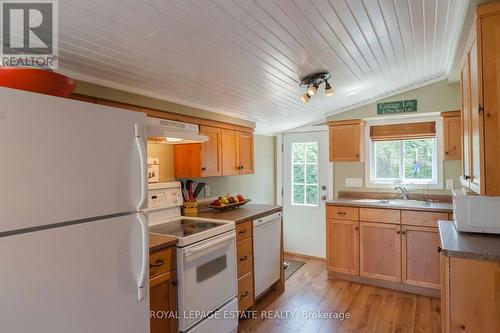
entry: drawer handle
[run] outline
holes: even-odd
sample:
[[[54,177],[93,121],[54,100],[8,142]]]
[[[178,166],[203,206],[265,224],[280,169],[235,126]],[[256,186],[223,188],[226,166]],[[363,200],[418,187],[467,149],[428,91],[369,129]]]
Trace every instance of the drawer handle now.
[[[348,213],[344,212],[340,212],[340,211],[336,213],[339,215],[345,215]]]
[[[355,226],[355,230],[359,230],[359,227],[357,226]]]
[[[460,324],[459,327],[461,330],[465,330],[466,326],[464,324]]]
[[[437,248],[437,252],[440,253],[442,252],[442,249],[439,245]]]
[[[398,230],[398,231],[395,232],[398,234],[400,234],[402,232]]]
[[[405,235],[406,235],[406,231],[402,231],[402,234]]]
[[[202,169],[201,167],[202,171],[206,171],[207,170],[206,167],[202,167]]]
[[[161,259],[158,259],[154,262],[156,263],[150,264],[150,268],[157,267],[159,267],[163,265],[164,263],[165,262]]]
[[[244,297],[246,297],[250,294],[248,293],[250,292],[246,291],[242,294],[241,295],[242,299]]]
[[[178,281],[177,280],[173,280],[172,283],[173,286],[177,286],[178,285]]]
[[[244,261],[248,259],[248,256],[245,256],[238,259],[241,261]]]
[[[243,229],[239,231],[239,234],[244,234],[248,231],[245,229]]]

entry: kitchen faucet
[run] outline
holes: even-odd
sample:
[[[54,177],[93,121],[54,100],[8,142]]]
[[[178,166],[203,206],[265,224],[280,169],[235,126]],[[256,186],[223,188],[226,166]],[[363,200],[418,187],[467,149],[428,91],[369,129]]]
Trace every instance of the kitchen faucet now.
[[[398,190],[398,188],[401,192],[403,196],[404,201],[409,199],[409,192],[407,188],[405,186],[401,185],[398,185],[393,189]]]

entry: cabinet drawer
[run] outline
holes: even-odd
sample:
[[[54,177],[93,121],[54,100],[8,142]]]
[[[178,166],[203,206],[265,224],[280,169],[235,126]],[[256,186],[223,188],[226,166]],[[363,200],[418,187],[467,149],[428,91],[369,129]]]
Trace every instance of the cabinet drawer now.
[[[430,227],[438,227],[437,220],[448,220],[448,213],[433,212],[411,211],[402,211],[402,224],[407,225],[421,226]]]
[[[400,210],[387,209],[369,208],[360,208],[359,214],[360,216],[360,221],[373,222],[378,222],[396,224],[400,224]]]
[[[359,209],[355,207],[337,206],[326,206],[326,217],[332,219],[337,219],[350,220],[357,221],[359,216],[358,212]]]
[[[239,311],[245,311],[253,305],[254,301],[253,273],[249,273],[243,277],[238,280],[238,307]]]
[[[249,220],[237,224],[236,227],[236,241],[239,241],[252,236],[252,222]]]
[[[168,248],[157,251],[150,254],[149,261],[149,272],[150,278],[152,278],[159,275],[174,269],[175,267],[175,247],[172,246]]]
[[[253,257],[252,238],[247,238],[243,240],[238,242],[237,243],[237,273],[239,278],[247,274],[253,270]]]

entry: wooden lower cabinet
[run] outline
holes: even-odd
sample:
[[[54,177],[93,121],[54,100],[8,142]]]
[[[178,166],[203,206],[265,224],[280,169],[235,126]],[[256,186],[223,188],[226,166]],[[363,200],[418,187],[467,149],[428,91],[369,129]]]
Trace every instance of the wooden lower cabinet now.
[[[236,225],[236,233],[237,237],[236,248],[237,254],[238,302],[239,302],[238,307],[239,311],[245,311],[254,305],[255,296],[254,291],[253,262],[253,248],[252,221],[249,220],[241,222]]]
[[[401,282],[401,234],[400,225],[395,224],[359,222],[360,234],[360,275],[366,277],[375,278],[395,282]]]
[[[407,284],[424,287],[439,289],[440,283],[440,262],[438,250],[440,242],[438,230],[435,228],[411,226],[402,226],[402,282]]]
[[[176,271],[174,270],[155,277],[150,280],[150,313],[152,314],[150,318],[150,333],[160,333],[176,332],[177,326],[177,320],[175,316],[175,312],[177,309],[177,295],[175,279],[176,279]]]
[[[245,311],[252,307],[254,303],[254,282],[253,273],[252,271],[238,280],[238,311]]]
[[[359,222],[357,221],[334,219],[327,219],[327,264],[329,270],[348,274],[359,275]]]
[[[483,261],[454,257],[448,257],[441,255],[441,261],[442,293],[441,291],[442,324],[443,332],[447,333],[470,332],[493,333],[500,332],[500,299],[499,295],[500,285],[500,262]]]

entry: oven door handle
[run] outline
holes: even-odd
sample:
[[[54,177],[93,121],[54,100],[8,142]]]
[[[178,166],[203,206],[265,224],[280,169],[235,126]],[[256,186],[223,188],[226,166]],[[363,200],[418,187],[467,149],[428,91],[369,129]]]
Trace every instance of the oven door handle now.
[[[226,245],[226,243],[236,238],[234,233],[230,233],[230,234],[224,237],[218,238],[216,240],[210,241],[198,246],[188,248],[183,251],[184,252],[184,256],[186,259],[196,254],[198,254],[210,249],[211,250],[215,250],[220,248]]]

